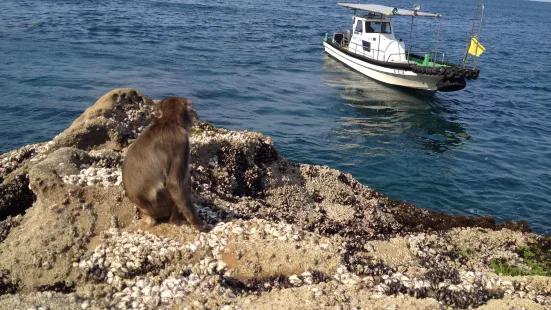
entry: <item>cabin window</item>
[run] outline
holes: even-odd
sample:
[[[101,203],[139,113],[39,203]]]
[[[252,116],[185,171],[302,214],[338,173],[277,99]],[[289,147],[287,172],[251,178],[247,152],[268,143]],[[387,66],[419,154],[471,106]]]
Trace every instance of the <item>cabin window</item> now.
[[[366,33],[378,33],[378,30],[375,26],[374,28],[374,24],[378,24],[378,22],[366,22]],[[380,30],[380,25],[379,28]]]
[[[355,31],[356,32],[361,32],[359,33],[363,32],[363,21],[359,20],[358,20],[356,24]]]
[[[391,28],[391,27],[390,23],[387,22],[383,22],[382,24],[381,33],[385,33],[390,34],[392,33]]]
[[[366,22],[366,33],[388,33],[388,34],[392,33],[391,30],[391,26],[389,22]]]

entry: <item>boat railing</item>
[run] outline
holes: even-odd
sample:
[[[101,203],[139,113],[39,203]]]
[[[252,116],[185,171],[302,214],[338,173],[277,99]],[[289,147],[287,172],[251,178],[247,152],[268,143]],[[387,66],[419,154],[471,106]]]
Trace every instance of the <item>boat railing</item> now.
[[[370,48],[368,52],[364,50],[364,46],[359,44],[355,42],[349,42],[349,47],[353,45],[354,46],[353,51],[355,53],[369,58],[383,61],[390,62],[392,57],[396,57],[399,59],[403,59],[409,63],[417,64],[408,57],[409,53],[408,52],[388,54],[388,57],[385,51],[374,48]],[[430,55],[428,61],[432,62],[432,66],[439,64],[444,65],[446,57],[444,53],[439,51],[434,50],[428,51],[415,51],[415,50],[410,53],[413,55]],[[353,50],[350,47],[349,50]],[[375,55],[378,57],[373,57]]]
[[[412,61],[410,55],[422,57],[424,56],[427,64],[432,63],[432,66],[435,66],[437,64],[443,65],[447,62],[445,61],[446,57],[444,52],[433,50],[414,50],[410,52],[396,53],[388,54],[390,55],[386,59],[387,63],[393,56],[398,56],[399,59],[403,59],[409,63],[413,63],[417,64],[416,62]]]
[[[476,57],[468,57],[468,54],[465,52],[457,54],[451,55],[446,58],[446,63],[460,67],[467,68],[472,68],[472,69],[476,68],[476,62],[475,64]]]
[[[369,47],[369,52],[364,51],[364,46],[359,44],[355,42],[349,42],[349,46],[354,44],[354,53],[373,59],[377,59],[375,60],[381,59],[381,54],[383,55],[382,59],[385,59],[385,51],[374,48]],[[373,56],[375,53],[376,51],[377,58],[373,57],[371,53],[373,50]],[[358,53],[358,49],[360,52],[362,53]]]
[[[463,58],[465,55],[465,53],[459,53],[461,54],[456,54],[447,56],[445,61],[447,62],[445,63],[456,65],[462,64],[463,60]]]

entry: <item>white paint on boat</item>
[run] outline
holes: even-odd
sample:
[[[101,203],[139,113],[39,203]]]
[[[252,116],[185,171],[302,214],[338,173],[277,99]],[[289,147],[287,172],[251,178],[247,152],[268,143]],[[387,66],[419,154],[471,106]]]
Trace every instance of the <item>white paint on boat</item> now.
[[[375,65],[346,54],[324,41],[323,44],[327,53],[344,64],[366,76],[385,83],[400,86],[408,87],[418,89],[433,91],[437,90],[436,84],[443,77],[418,74],[408,70],[394,69]]]

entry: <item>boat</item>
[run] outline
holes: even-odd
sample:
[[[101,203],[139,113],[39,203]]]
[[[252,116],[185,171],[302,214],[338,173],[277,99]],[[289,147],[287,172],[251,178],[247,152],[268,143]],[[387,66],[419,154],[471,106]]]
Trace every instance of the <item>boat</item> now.
[[[476,59],[485,49],[479,41],[484,9],[483,5],[477,6],[471,32],[470,39],[465,52],[449,56],[438,50],[438,44],[440,37],[440,23],[438,27],[438,31],[435,48],[427,51],[418,51],[412,50],[412,34],[414,27],[414,19],[421,17],[441,19],[443,14],[420,12],[420,5],[414,5],[413,10],[402,9],[374,4],[363,4],[337,3],[343,7],[354,9],[352,31],[347,29],[334,32],[332,38],[326,33],[323,43],[325,52],[345,65],[371,78],[384,83],[421,90],[447,92],[457,91],[466,88],[466,80],[475,80],[479,77],[480,69],[476,67]],[[411,27],[408,47],[402,39],[395,39],[392,17],[411,16]],[[368,12],[363,15],[357,15],[358,11]]]

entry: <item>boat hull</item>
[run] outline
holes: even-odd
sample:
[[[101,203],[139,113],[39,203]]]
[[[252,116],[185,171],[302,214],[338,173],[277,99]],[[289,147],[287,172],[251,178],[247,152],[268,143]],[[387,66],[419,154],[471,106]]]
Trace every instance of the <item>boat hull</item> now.
[[[370,63],[354,57],[343,52],[328,43],[324,41],[323,43],[325,50],[329,55],[351,68],[371,78],[384,83],[417,89],[432,91],[439,90],[437,84],[444,77],[437,75],[427,75],[415,73],[408,70],[389,68]]]

